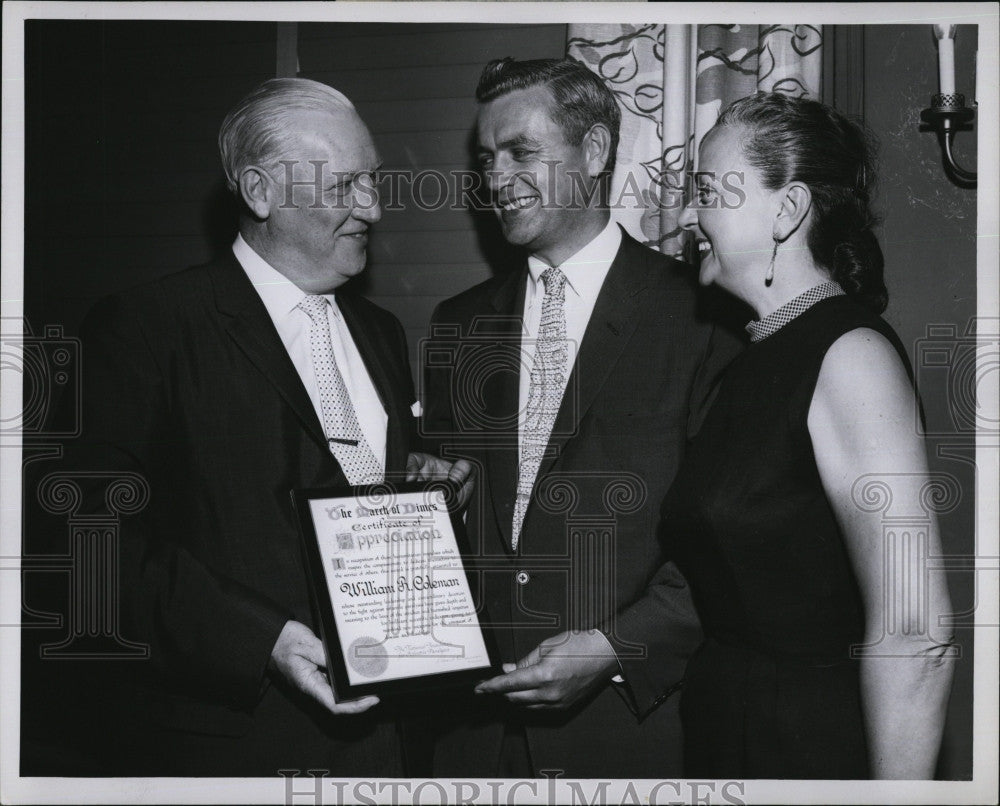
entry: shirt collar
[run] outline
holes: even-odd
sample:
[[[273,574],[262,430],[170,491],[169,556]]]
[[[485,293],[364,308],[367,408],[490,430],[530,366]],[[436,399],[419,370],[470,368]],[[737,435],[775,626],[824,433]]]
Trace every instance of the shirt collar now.
[[[561,263],[559,267],[567,278],[567,285],[581,297],[596,296],[621,245],[622,239],[621,230],[614,219],[610,219],[605,228],[584,247]],[[539,283],[541,275],[550,266],[537,257],[528,256],[528,270],[535,286]]]
[[[307,294],[265,260],[238,233],[232,247],[233,252],[267,309],[272,321],[277,322],[281,320],[294,310]],[[324,294],[335,314],[339,316],[334,294]]]
[[[755,343],[761,341],[776,332],[820,301],[829,297],[845,295],[844,291],[840,285],[832,280],[813,287],[799,295],[761,319],[752,321],[747,324],[745,329],[749,333],[751,342]]]

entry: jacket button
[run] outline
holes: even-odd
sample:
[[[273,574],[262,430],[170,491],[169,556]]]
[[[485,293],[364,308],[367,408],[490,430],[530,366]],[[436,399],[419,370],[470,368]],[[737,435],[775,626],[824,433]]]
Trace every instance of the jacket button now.
[[[518,571],[515,576],[516,582],[520,585],[526,585],[530,580],[530,575],[525,571]]]

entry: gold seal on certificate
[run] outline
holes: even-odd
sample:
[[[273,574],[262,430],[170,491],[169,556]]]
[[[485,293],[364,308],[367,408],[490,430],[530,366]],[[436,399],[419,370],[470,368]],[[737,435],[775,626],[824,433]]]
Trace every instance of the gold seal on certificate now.
[[[491,640],[477,613],[461,553],[461,521],[454,512],[455,487],[448,482],[386,483],[337,490],[293,490],[328,662],[327,667],[338,701],[368,694],[386,694],[467,683],[487,677],[497,666]]]

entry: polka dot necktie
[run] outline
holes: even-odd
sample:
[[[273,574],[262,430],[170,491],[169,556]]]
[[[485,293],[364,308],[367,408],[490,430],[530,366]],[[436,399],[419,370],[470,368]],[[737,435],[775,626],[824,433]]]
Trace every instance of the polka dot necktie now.
[[[568,348],[566,339],[565,294],[566,277],[559,268],[549,268],[540,277],[546,289],[537,337],[522,437],[518,481],[512,528],[512,548],[516,550],[537,473],[549,439],[561,402],[566,383]]]
[[[344,381],[335,359],[327,311],[328,301],[321,295],[307,295],[297,306],[309,316],[311,321],[309,333],[313,366],[319,391],[325,431],[330,449],[351,485],[381,482],[385,475],[362,432]]]

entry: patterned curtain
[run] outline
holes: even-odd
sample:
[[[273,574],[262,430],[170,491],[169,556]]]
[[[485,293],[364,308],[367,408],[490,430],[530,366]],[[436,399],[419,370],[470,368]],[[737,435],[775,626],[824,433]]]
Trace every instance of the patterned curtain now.
[[[686,200],[684,190],[690,171],[696,170],[697,146],[726,105],[759,89],[819,98],[821,86],[821,30],[813,25],[746,26],[738,25],[570,24],[567,54],[585,63],[607,83],[622,106],[622,127],[612,191],[613,215],[635,238],[675,257],[684,253],[684,241],[677,221]]]

